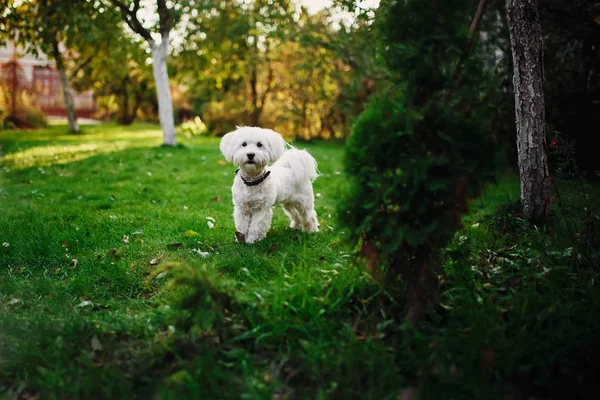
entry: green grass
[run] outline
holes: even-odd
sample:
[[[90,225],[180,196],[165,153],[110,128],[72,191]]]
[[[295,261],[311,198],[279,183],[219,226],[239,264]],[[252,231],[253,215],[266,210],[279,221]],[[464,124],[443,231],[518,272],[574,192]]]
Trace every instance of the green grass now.
[[[0,131],[0,393],[47,398],[397,398],[404,389],[419,386],[423,398],[492,398],[511,389],[523,395],[551,398],[558,384],[570,385],[573,394],[593,381],[599,329],[598,256],[594,250],[595,186],[586,187],[588,198],[581,198],[581,188],[567,185],[560,205],[572,212],[566,221],[553,205],[556,221],[543,231],[515,216],[518,178],[507,174],[472,204],[465,226],[445,252],[439,309],[432,312],[418,331],[402,322],[403,306],[354,265],[354,256],[336,222],[335,205],[343,191],[342,146],[328,142],[303,145],[317,158],[322,176],[315,182],[316,208],[321,220],[321,233],[307,234],[288,229],[284,213],[278,209],[268,238],[254,245],[235,244],[230,188],[235,168],[223,164],[216,137],[179,138],[179,148],[160,148],[161,134],[155,126],[86,126],[82,135],[68,135],[60,124],[41,131]],[[212,230],[206,217],[216,220]],[[574,205],[593,204],[585,210]]]

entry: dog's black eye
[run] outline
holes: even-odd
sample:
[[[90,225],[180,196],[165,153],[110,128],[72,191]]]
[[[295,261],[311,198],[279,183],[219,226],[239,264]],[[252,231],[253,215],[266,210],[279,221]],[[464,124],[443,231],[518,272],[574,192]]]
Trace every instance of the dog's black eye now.
[[[258,142],[257,145],[257,147],[262,147],[262,143]]]
[[[246,141],[245,143],[244,141],[242,144],[243,147],[246,147],[247,145]]]

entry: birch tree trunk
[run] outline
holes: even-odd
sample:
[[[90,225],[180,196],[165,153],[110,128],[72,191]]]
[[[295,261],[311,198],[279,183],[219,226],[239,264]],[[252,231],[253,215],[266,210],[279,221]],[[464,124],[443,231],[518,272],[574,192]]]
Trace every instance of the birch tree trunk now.
[[[77,120],[76,112],[70,84],[62,58],[57,41],[53,45],[54,58],[59,72],[65,105],[69,127],[69,131],[73,133],[79,133],[80,129]]]
[[[176,145],[172,98],[170,90],[167,66],[167,60],[169,40],[168,35],[162,35],[161,42],[158,46],[153,40],[150,44],[153,62],[153,74],[156,86],[159,114],[160,125],[164,135],[164,145],[171,146]]]
[[[548,186],[548,170],[545,143],[544,116],[543,65],[543,52],[540,23],[537,7],[537,0],[506,0],[507,14],[513,59],[514,71],[513,81],[515,96],[515,106],[517,137],[517,144],[521,189],[521,199],[525,216],[537,222],[545,222],[547,212]]]

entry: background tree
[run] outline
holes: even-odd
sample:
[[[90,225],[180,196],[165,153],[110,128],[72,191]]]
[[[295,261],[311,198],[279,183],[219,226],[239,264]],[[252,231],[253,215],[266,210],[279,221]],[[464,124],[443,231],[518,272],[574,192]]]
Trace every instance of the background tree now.
[[[75,0],[71,2],[67,2],[56,0],[33,0],[14,4],[7,16],[8,23],[2,25],[8,34],[18,33],[14,38],[29,52],[36,54],[41,51],[55,62],[60,78],[70,131],[75,133],[79,131],[71,87],[71,80],[95,57],[102,53],[107,49],[104,44],[112,33],[115,26],[114,14],[96,7],[90,2],[83,0]]]
[[[366,18],[356,19],[353,23],[340,24],[335,21],[334,12],[326,10],[312,14],[292,3],[279,3],[272,8],[266,1],[244,2],[233,1],[195,7],[197,14],[189,16],[189,35],[181,50],[176,53],[172,62],[176,79],[192,99],[194,110],[209,126],[212,133],[222,134],[240,124],[263,125],[280,131],[286,135],[305,138],[347,137],[352,118],[362,111],[362,106],[375,88],[370,20]]]
[[[180,1],[167,2],[166,0],[156,0],[155,4],[158,17],[158,23],[151,28],[145,28],[140,17],[140,0],[127,1],[111,0],[109,1],[120,10],[123,19],[130,28],[147,42],[152,54],[152,64],[157,96],[160,122],[164,137],[164,144],[170,146],[176,146],[173,106],[168,74],[167,61],[169,50],[170,33],[177,24],[192,2]],[[161,38],[159,42],[153,37],[154,32]]]
[[[156,104],[151,64],[147,64],[147,55],[143,44],[121,30],[111,38],[109,44],[111,51],[110,57],[96,57],[84,67],[81,74],[73,80],[74,87],[80,90],[93,90],[98,99],[99,104],[101,108],[98,113],[99,118],[115,117],[118,123],[127,125],[133,122],[140,107],[146,103]]]
[[[477,54],[477,46],[465,53],[464,49],[469,45],[468,28],[475,11],[471,2],[460,0],[422,2],[417,0],[401,1],[386,0],[381,2],[375,18],[378,34],[377,51],[390,79],[386,90],[375,96],[357,120],[347,144],[346,165],[350,186],[347,197],[341,208],[340,220],[348,227],[351,238],[359,246],[370,270],[377,274],[382,267],[390,287],[401,282],[408,302],[407,319],[414,323],[423,316],[427,305],[435,300],[440,251],[461,224],[461,213],[466,210],[469,199],[477,195],[483,184],[492,177],[496,154],[492,144],[489,126],[491,111],[486,99],[492,85]],[[462,56],[461,69],[455,69],[458,58]]]
[[[524,214],[531,219],[544,223],[546,216],[549,187],[546,148],[544,107],[544,80],[542,39],[536,0],[507,0],[506,5],[512,47],[516,119],[518,160],[521,184],[521,200]]]

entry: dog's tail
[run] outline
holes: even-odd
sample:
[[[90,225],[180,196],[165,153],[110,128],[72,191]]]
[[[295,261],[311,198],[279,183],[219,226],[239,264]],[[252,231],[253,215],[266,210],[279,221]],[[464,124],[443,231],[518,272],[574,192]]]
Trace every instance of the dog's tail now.
[[[307,151],[294,148],[292,148],[284,152],[283,156],[272,165],[275,166],[291,169],[297,180],[308,180],[313,181],[320,175],[317,168],[317,162]]]

